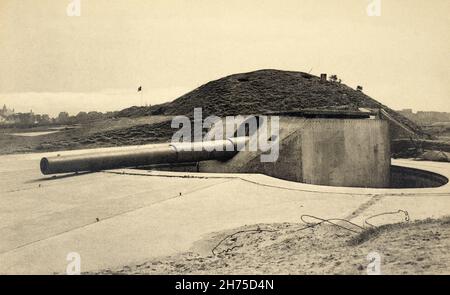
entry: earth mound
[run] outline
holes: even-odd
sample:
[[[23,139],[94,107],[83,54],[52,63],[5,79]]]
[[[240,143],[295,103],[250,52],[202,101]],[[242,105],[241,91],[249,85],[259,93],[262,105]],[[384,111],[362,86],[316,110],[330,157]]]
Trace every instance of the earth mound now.
[[[307,73],[267,69],[247,73],[235,74],[207,83],[171,102],[149,107],[132,107],[119,112],[120,117],[130,117],[148,115],[192,115],[194,108],[202,107],[203,116],[214,115],[218,116],[254,114],[272,112],[300,111],[310,109],[327,109],[356,111],[360,108],[383,109],[392,117],[408,127],[419,135],[423,135],[421,128],[410,120],[360,91],[355,90],[342,83],[330,81],[323,81],[318,77]]]

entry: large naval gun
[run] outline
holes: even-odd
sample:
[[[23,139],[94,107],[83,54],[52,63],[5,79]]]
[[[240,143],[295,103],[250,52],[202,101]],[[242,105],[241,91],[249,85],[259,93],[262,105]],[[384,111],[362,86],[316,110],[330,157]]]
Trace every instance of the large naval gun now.
[[[96,171],[121,168],[145,166],[156,164],[189,163],[210,160],[226,160],[232,158],[238,151],[238,146],[245,144],[247,137],[238,137],[222,140],[186,143],[179,143],[157,144],[142,146],[135,149],[127,150],[119,150],[107,152],[95,152],[87,154],[66,156],[46,157],[42,158],[40,164],[41,172],[45,175],[89,171]]]

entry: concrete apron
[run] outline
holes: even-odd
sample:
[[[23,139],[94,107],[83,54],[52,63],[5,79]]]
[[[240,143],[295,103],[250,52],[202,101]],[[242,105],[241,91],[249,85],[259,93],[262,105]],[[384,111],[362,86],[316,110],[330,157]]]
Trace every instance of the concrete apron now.
[[[303,213],[325,218],[344,218],[362,225],[367,217],[380,213],[407,210],[412,220],[441,217],[450,214],[450,184],[437,188],[415,189],[378,189],[348,188],[317,186],[286,181],[259,174],[210,174],[144,171],[125,169],[52,178],[42,176],[39,171],[39,160],[43,154],[0,156],[0,274],[40,274],[65,273],[68,253],[75,252],[81,254],[81,271],[96,270],[140,263],[150,258],[174,254],[187,250],[198,240],[210,233],[258,223],[297,222]],[[393,160],[393,164],[435,172],[450,178],[450,163],[418,162],[406,160]],[[400,215],[386,215],[371,219],[371,223],[377,225],[402,221]]]

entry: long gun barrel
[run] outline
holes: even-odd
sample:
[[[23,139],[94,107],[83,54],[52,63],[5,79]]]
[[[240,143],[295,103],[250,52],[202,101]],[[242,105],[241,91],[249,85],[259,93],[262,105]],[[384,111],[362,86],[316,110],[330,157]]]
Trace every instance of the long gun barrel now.
[[[222,140],[201,142],[157,144],[139,147],[132,150],[119,150],[107,152],[98,152],[81,155],[61,156],[45,158],[41,158],[40,167],[41,171],[44,175],[65,173],[78,172],[96,171],[129,167],[145,166],[154,164],[195,162],[209,160],[226,160],[232,158],[238,151],[238,147],[245,145],[247,141],[247,137],[238,137]]]

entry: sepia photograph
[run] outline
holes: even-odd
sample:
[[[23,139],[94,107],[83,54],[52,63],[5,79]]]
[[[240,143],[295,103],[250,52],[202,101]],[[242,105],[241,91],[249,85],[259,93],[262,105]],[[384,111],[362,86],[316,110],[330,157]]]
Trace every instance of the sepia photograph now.
[[[207,292],[238,290],[280,291],[275,275],[307,276],[312,275],[449,275],[450,267],[450,0],[159,0],[0,0],[0,275],[96,276],[115,275],[172,276],[171,290]],[[218,275],[228,279],[211,281],[209,275]]]

